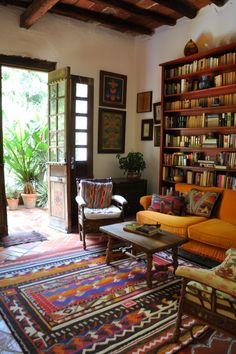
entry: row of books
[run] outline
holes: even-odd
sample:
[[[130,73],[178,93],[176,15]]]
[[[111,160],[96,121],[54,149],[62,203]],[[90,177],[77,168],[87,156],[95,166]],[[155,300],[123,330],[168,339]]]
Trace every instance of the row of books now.
[[[199,80],[183,79],[181,79],[180,82],[175,82],[177,81],[165,85],[165,93],[166,95],[179,94],[199,90]],[[213,77],[211,81],[211,87],[217,87],[234,84],[236,83],[236,72],[234,71],[235,72],[230,72],[219,74]]]
[[[224,126],[232,127],[236,126],[236,112],[227,112],[225,113],[217,114],[219,113],[210,114],[206,114],[185,116],[181,115],[173,116],[165,116],[165,128],[193,128],[216,127],[226,127]]]
[[[165,103],[165,110],[173,110],[186,109],[200,107],[210,107],[215,106],[215,97],[202,97],[204,98],[190,99],[180,100],[168,102]],[[231,93],[233,94],[220,95],[219,98],[219,104],[216,105],[219,105],[224,106],[231,105],[235,105],[236,103],[236,93]]]
[[[208,187],[216,186],[218,187],[231,189],[236,190],[236,178],[234,175],[226,174],[217,174],[217,176],[214,172],[210,171],[204,171],[200,172],[192,171],[184,171],[183,175],[182,173],[183,179],[183,183],[199,185],[199,186]],[[174,179],[175,173],[179,173],[179,171],[175,169],[172,171],[163,170],[163,180],[169,181]]]
[[[170,154],[164,153],[163,156],[163,161],[164,165],[172,167],[179,166],[200,166],[211,167],[215,169],[220,169],[229,168],[233,169],[236,168],[236,152],[222,152],[218,154],[209,155],[205,155],[204,153],[195,152],[193,153],[174,153]]]
[[[178,66],[179,67],[169,68],[165,70],[165,77],[166,79],[188,74],[199,71],[214,68],[216,68],[221,65],[225,65],[229,64],[236,63],[236,52],[234,51],[232,52],[226,53],[218,57],[216,57],[202,58],[198,60],[194,60],[193,62]]]
[[[165,139],[165,147],[190,147],[194,148],[198,147],[205,148],[236,148],[236,134],[216,134],[216,132],[213,136],[213,134],[203,135],[196,135],[198,136],[192,135],[191,136],[187,135],[175,136],[170,134],[166,134]]]

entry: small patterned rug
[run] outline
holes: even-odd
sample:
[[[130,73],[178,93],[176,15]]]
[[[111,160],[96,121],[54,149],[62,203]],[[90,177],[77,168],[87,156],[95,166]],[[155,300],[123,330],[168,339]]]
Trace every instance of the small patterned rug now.
[[[46,239],[48,238],[35,231],[30,231],[32,232],[14,232],[13,234],[6,236],[0,239],[0,247],[8,247],[17,245],[21,244],[37,242],[42,241],[48,240]]]
[[[159,353],[174,353],[183,349],[192,341],[190,331],[191,327],[196,336],[201,334],[207,329],[188,317],[184,317],[184,327],[179,343],[173,343],[172,338],[176,320],[177,304],[179,296],[181,280],[174,276],[172,271],[154,273],[153,286],[152,290],[147,287],[145,278],[146,266],[144,262],[122,257],[119,252],[115,253],[114,261],[108,266],[105,262],[105,248],[99,247],[95,250],[59,256],[46,260],[32,261],[17,265],[0,266],[0,312],[22,349],[23,353],[47,354],[66,353],[75,354],[98,353],[123,354],[146,353],[150,354]],[[165,264],[171,255],[163,252],[155,256],[155,262],[159,264]],[[184,259],[179,262],[185,264]]]

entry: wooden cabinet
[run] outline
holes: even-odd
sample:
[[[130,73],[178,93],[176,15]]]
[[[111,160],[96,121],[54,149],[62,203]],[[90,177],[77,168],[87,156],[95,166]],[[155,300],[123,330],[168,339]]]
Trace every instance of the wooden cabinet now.
[[[227,188],[236,189],[236,43],[213,49],[200,53],[161,64],[162,68],[161,142],[160,153],[160,193],[165,194],[172,188],[177,181],[204,186],[216,186]]]
[[[113,180],[112,178],[113,186],[113,194],[117,194],[121,195],[125,198],[127,199],[128,203],[125,208],[125,216],[135,216],[136,212],[142,209],[141,205],[139,203],[140,197],[146,195],[147,193],[147,180],[143,179],[136,179],[118,178],[114,178]]]

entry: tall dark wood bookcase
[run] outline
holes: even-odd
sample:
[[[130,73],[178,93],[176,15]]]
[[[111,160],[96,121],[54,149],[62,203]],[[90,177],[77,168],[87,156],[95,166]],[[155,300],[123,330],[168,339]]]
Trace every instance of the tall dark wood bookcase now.
[[[182,183],[194,184],[204,186],[217,186],[236,190],[236,42],[196,54],[160,64],[162,68],[161,130],[160,163],[160,193],[165,194],[170,190],[174,188],[174,184],[182,179]]]

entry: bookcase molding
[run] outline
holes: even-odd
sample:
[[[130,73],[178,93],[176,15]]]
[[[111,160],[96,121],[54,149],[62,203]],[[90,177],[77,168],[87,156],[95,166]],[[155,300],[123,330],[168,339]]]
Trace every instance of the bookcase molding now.
[[[182,182],[204,186],[216,186],[226,188],[236,189],[236,42],[190,56],[184,57],[161,64],[162,70],[161,125],[160,154],[160,193],[165,194],[174,188],[177,178],[174,176],[181,176]]]

